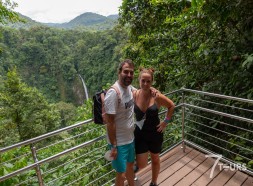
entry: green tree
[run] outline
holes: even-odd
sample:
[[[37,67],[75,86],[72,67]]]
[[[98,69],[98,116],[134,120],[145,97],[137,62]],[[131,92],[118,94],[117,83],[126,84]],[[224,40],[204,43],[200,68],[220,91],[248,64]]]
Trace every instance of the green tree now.
[[[115,72],[119,61],[122,55],[121,51],[125,44],[127,36],[125,29],[119,26],[111,30],[96,32],[89,32],[81,30],[65,30],[52,28],[44,26],[38,26],[27,29],[23,29],[17,30],[12,28],[0,27],[0,30],[3,34],[0,40],[4,50],[0,56],[0,74],[3,78],[7,71],[14,66],[18,67],[18,72],[23,81],[28,85],[36,88],[45,95],[49,102],[54,103],[62,101],[76,105],[83,105],[84,98],[83,87],[79,75],[83,77],[90,95],[93,95],[96,91],[101,89],[106,83],[113,83],[117,77]]]
[[[13,11],[14,9],[17,5],[17,3],[9,1],[11,0],[6,0],[2,1],[2,0],[0,2],[0,24],[5,24],[9,22],[15,22],[22,21],[22,19],[20,19],[17,13]],[[2,48],[0,46],[0,52],[2,52]]]
[[[0,22],[4,24],[8,22],[16,22],[21,20],[16,12],[13,11],[14,9],[17,5],[17,3],[13,2],[9,1],[11,0],[6,0],[2,1],[2,0],[0,2]]]
[[[28,87],[24,82],[23,84],[17,74],[16,69],[13,70],[8,72],[7,78],[4,82],[4,87],[0,94],[0,113],[1,117],[0,119],[1,125],[0,125],[2,144],[0,145],[8,145],[6,139],[11,138],[10,134],[15,134],[12,140],[16,141],[20,140],[21,141],[29,139],[56,129],[60,126],[60,115],[53,105],[48,104],[46,100],[42,94],[35,88]],[[14,139],[18,136],[18,139]]]
[[[252,98],[252,84],[253,64],[251,57],[253,46],[253,23],[253,3],[251,0],[239,1],[235,0],[229,1],[223,1],[215,0],[211,1],[197,0],[188,1],[164,0],[142,0],[136,1],[128,0],[124,0],[120,9],[121,24],[126,25],[130,31],[130,40],[125,49],[125,55],[130,57],[139,65],[152,66],[156,68],[156,85],[163,91],[183,87],[206,90],[244,97]]]
[[[56,103],[55,105],[57,109],[58,110],[60,111],[61,121],[61,127],[65,127],[74,123],[72,120],[77,117],[76,114],[76,108],[73,104],[69,103],[66,103],[61,101],[61,102]]]
[[[147,66],[155,67],[157,71],[155,75],[156,85],[162,91],[167,91],[183,87],[196,89],[252,99],[253,99],[253,53],[253,0],[247,0],[242,1],[234,0],[227,1],[213,0],[193,0],[189,1],[185,0],[180,1],[176,0],[124,0],[120,11],[121,23],[129,28],[129,41],[124,50],[125,55],[131,57],[137,64]],[[215,123],[209,122],[213,127],[224,131],[231,131],[239,136],[250,136],[250,133],[237,130]],[[218,133],[207,128],[188,121],[186,125],[196,128],[200,131],[210,132],[213,136],[220,137]],[[252,130],[252,125],[247,125],[235,122],[225,117],[219,119],[223,122],[244,127],[248,130]],[[242,146],[243,142],[234,137],[224,135],[221,139],[231,141]],[[218,107],[208,103],[203,106],[215,110],[219,109]],[[245,104],[237,104],[241,107],[251,110],[252,106]],[[222,107],[222,112],[230,113],[231,109]],[[230,154],[231,159],[238,160],[243,159]],[[188,140],[198,141],[199,140],[187,135]],[[206,120],[199,118],[198,122],[207,124]],[[213,139],[205,135],[204,138],[207,142]],[[212,150],[218,153],[227,154],[227,152],[219,150],[220,151]],[[223,141],[218,141],[214,144],[224,145]],[[244,161],[251,167],[252,163],[245,159]],[[199,142],[205,147],[210,148],[206,143]],[[214,118],[212,114],[207,114],[204,116]],[[248,150],[251,148],[250,144],[245,144]],[[252,114],[244,114],[252,119]],[[230,102],[231,106],[237,103]],[[239,149],[234,147],[239,152],[243,152]],[[244,156],[249,157],[246,151]],[[192,119],[196,122],[197,118]]]

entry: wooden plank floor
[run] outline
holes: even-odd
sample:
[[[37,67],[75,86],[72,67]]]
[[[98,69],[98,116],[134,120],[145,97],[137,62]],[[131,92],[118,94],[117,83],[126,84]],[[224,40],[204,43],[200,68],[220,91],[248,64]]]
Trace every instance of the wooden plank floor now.
[[[220,165],[216,165],[213,174],[212,178],[210,178],[211,171],[216,159],[204,156],[206,155],[198,151],[187,146],[186,148],[185,154],[179,146],[173,149],[161,157],[161,166],[160,173],[158,179],[158,186],[173,186],[171,185],[179,186],[186,186],[190,185],[197,186],[206,186],[204,185],[213,186],[219,186],[223,185],[230,186],[240,186],[238,185],[247,186],[253,186],[253,178],[246,174],[239,171],[234,170],[234,171],[229,170],[226,166],[219,162]],[[140,171],[136,174],[139,180],[135,181],[135,186],[149,186],[151,179],[151,169],[150,165],[144,169]]]

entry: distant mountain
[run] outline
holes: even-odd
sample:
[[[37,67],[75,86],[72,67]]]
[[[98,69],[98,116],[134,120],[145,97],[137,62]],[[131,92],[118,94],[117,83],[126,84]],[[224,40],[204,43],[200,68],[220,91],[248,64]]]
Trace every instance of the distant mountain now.
[[[21,17],[24,21],[25,22],[10,23],[6,25],[1,25],[4,26],[8,26],[14,28],[28,28],[37,26],[41,26],[44,24],[35,21],[30,18],[19,13],[18,12],[19,17]]]
[[[87,12],[78,16],[72,20],[66,23],[58,24],[46,24],[49,26],[61,28],[72,29],[72,28],[83,27],[97,30],[109,29],[116,25],[116,20],[115,15],[112,15],[112,18],[100,15],[95,13]]]
[[[106,17],[110,19],[116,20],[120,17],[119,16],[118,14],[113,14],[115,15],[110,15]]]
[[[71,27],[79,26],[81,25],[88,26],[96,24],[102,23],[106,21],[107,21],[107,17],[97,14],[88,12],[89,13],[85,13],[80,15],[69,22],[66,24],[69,25]]]
[[[106,30],[111,29],[116,25],[118,17],[118,15],[110,15],[106,17],[95,13],[87,12],[78,16],[72,20],[68,22],[64,23],[41,23],[37,22],[26,16],[20,14],[21,17],[25,20],[26,20],[26,23],[19,23],[9,24],[7,25],[16,28],[30,28],[30,27],[46,25],[46,26],[58,28],[69,29],[79,28],[89,30]]]

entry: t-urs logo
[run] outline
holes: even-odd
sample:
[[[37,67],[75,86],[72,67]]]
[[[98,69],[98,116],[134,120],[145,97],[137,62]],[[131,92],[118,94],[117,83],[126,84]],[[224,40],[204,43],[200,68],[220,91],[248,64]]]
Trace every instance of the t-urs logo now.
[[[212,167],[210,174],[210,177],[212,180],[214,172],[216,166],[219,165],[219,170],[220,170],[224,169],[225,171],[228,170],[234,171],[237,170],[246,170],[247,168],[246,169],[246,165],[245,163],[241,164],[240,163],[232,164],[226,165],[228,164],[219,163],[220,159],[221,161],[222,155],[210,154],[209,155],[205,155],[205,157],[207,157],[216,158],[216,159],[213,166]]]

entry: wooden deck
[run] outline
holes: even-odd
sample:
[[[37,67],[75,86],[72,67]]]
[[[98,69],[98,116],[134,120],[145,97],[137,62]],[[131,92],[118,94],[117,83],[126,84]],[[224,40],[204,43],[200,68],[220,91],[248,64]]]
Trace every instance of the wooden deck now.
[[[216,165],[211,179],[210,176],[211,171],[216,159],[204,156],[206,155],[198,151],[187,146],[184,154],[183,150],[179,147],[176,147],[161,157],[161,166],[160,173],[158,179],[158,186],[173,186],[171,185],[179,186],[186,186],[190,185],[197,186],[206,186],[204,185],[212,186],[219,186],[223,185],[230,186],[253,186],[253,178],[246,174],[236,170],[232,171],[220,162],[218,163],[222,165]],[[151,169],[150,165],[137,173],[138,180],[135,182],[135,186],[149,186],[151,179]]]

